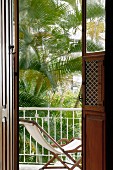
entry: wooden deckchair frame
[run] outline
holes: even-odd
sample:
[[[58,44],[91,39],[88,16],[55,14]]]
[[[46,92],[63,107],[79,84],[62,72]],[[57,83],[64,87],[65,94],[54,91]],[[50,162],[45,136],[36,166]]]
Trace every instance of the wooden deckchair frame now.
[[[36,140],[33,136],[33,134],[31,134],[27,128],[27,126],[34,126],[35,128],[35,125],[38,129],[37,128],[37,133],[43,132],[43,134],[49,138],[60,151],[55,150],[57,151],[55,151],[54,147],[53,147],[48,143],[47,141],[48,145],[50,145],[51,147],[52,148],[53,148],[53,151],[52,150],[48,150],[52,153],[53,157],[39,170],[46,169],[64,169],[64,168],[69,170],[73,170],[75,167],[79,167],[81,170],[81,165],[80,165],[82,158],[81,158],[78,160],[77,161],[73,159],[73,157],[68,153],[71,153],[82,152],[81,147],[82,149],[82,145],[81,144],[76,147],[73,149],[64,150],[62,146],[61,148],[61,145],[52,138],[40,125],[34,121],[31,120],[19,119],[19,123],[25,126],[28,131],[33,138],[39,143],[40,142]],[[70,164],[73,166],[69,167],[69,165],[67,165],[71,163],[65,162],[58,156],[62,154],[63,154],[69,158],[73,163],[74,164]],[[49,166],[56,158],[63,166]],[[46,139],[41,135],[44,140]],[[45,148],[47,149],[46,146]],[[38,130],[39,128],[39,132]],[[75,138],[74,140],[76,140]]]

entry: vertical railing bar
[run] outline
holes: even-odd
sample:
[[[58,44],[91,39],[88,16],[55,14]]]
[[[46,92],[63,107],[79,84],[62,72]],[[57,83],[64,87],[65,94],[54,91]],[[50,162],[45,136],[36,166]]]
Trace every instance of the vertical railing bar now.
[[[56,137],[56,115],[54,118],[54,139],[57,140]]]
[[[32,150],[31,143],[31,134],[30,136],[30,156],[32,152],[31,151]],[[31,121],[31,116],[30,119]]]
[[[48,109],[48,114],[47,118],[48,124],[48,133],[50,136],[50,111]],[[50,158],[50,151],[48,151],[49,156],[48,154],[48,161]],[[50,139],[48,139],[48,142],[50,142]]]
[[[38,150],[38,143],[36,142],[36,154],[35,155],[36,155],[36,163],[39,163],[40,162],[42,164],[42,156],[40,156],[40,154],[39,154],[39,150]],[[35,119],[36,119],[36,121],[38,123],[38,119],[41,119],[42,120],[41,117],[39,117],[39,115],[38,115],[38,110],[36,110],[36,116]],[[39,162],[37,161],[37,155],[39,155],[38,157],[39,157]],[[42,122],[44,122],[42,121]],[[42,126],[43,127],[43,125]],[[43,123],[42,123],[43,124]],[[41,154],[42,155],[42,154]]]
[[[73,131],[73,137],[75,137],[75,135],[74,130],[76,133],[75,124],[76,119],[77,115],[76,113],[73,109],[72,114],[73,119],[72,117],[73,121],[72,119],[73,122],[72,124],[74,125],[72,127]],[[74,160],[74,154],[72,155],[73,157]],[[76,118],[75,115],[76,114]]]
[[[60,129],[61,127],[60,133],[61,131],[60,135],[60,139],[62,139],[62,109],[60,112]],[[61,154],[61,158],[62,160],[62,156]]]
[[[48,109],[48,114],[47,118],[48,124],[48,133],[50,136],[50,111]]]
[[[36,144],[36,164],[37,162],[37,153],[38,155],[37,146],[37,141]],[[37,110],[35,110],[36,112],[36,116],[37,114]],[[37,121],[37,116],[36,118],[36,123]]]
[[[75,114],[74,110],[72,111],[73,115],[73,138],[74,136],[74,130],[75,130],[74,126],[75,118]]]
[[[42,123],[42,128],[44,128],[44,119],[45,118],[41,117]],[[42,155],[44,155],[44,148],[42,146]],[[43,134],[43,133],[42,132],[42,134]]]
[[[67,122],[67,129],[66,127],[67,131],[67,140],[69,137],[68,132],[69,120],[70,119],[66,118]]]
[[[82,117],[80,118],[79,116],[79,121],[80,133],[79,134],[81,139],[82,137]],[[82,111],[80,111],[81,113],[82,116]]]
[[[61,131],[60,136],[61,140],[62,138],[62,109],[60,112],[60,130],[61,128],[60,133]]]
[[[25,162],[25,156],[26,158],[25,153],[25,140],[26,142],[25,137],[25,126],[24,128],[24,164]],[[25,109],[23,112],[24,115],[23,116],[25,120]]]

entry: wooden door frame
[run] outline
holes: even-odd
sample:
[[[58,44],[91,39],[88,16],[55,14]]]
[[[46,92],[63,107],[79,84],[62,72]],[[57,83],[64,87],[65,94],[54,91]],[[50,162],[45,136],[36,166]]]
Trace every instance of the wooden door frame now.
[[[0,144],[0,169],[2,169],[2,91],[0,90],[0,139],[1,137]],[[2,77],[1,75],[0,77],[0,89],[3,89],[2,88],[2,79],[1,81]],[[0,2],[0,12],[1,12],[1,0]],[[1,32],[1,26],[0,29],[0,38],[2,33]],[[0,69],[1,67],[1,62],[2,62],[0,57]],[[1,24],[1,15],[0,17],[0,26]],[[1,42],[0,44],[0,50],[1,48]],[[1,73],[1,68],[0,70],[0,75]],[[1,50],[0,52],[1,53]],[[1,57],[1,54],[0,55]],[[0,14],[1,14],[1,13],[0,13]]]
[[[15,52],[14,57],[14,115],[13,128],[14,126],[13,133],[14,134],[13,137],[14,146],[13,149],[13,170],[19,170],[19,5],[18,0],[14,0],[14,14],[15,30],[14,29],[15,36],[15,45],[14,54]]]
[[[5,1],[0,1],[0,10],[1,14],[0,19],[1,26],[0,33],[1,43],[2,43],[1,47],[0,70],[0,90],[1,88],[0,95],[0,138],[1,136],[0,145],[0,169],[3,170],[19,170],[19,166],[18,162],[19,162],[18,156],[19,158],[18,145],[18,137],[19,139],[18,130],[18,88],[18,74],[18,43],[19,39],[18,32],[18,2],[15,0],[3,0]],[[15,13],[14,16],[14,21],[15,25],[13,30],[12,26],[13,28],[13,12]],[[13,35],[15,39],[14,45],[13,42]],[[13,6],[13,2],[14,4],[15,9],[12,10]],[[4,115],[4,124],[2,118]],[[2,46],[4,47],[4,51],[2,50]],[[14,46],[14,52],[13,49],[13,44]],[[3,84],[2,80],[4,80]],[[4,74],[4,76],[1,75]]]
[[[107,135],[106,140],[106,169],[108,170],[112,170],[113,168],[113,159],[112,161],[113,153],[113,19],[112,15],[113,11],[113,1],[111,0],[107,1],[106,2],[106,42],[105,47],[106,45],[105,63],[105,102],[106,120],[106,131]]]

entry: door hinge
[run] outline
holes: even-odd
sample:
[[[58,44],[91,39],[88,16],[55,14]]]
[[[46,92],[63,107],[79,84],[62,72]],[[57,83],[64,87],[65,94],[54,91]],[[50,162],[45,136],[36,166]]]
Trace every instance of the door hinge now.
[[[2,111],[2,122],[5,122],[5,117],[6,119],[8,115],[7,111],[7,108],[3,108]]]

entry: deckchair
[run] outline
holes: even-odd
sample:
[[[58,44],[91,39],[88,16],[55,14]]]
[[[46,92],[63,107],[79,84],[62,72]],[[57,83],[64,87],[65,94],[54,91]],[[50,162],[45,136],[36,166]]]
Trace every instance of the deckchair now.
[[[69,143],[61,147],[61,145],[54,140],[39,124],[34,121],[23,119],[19,119],[19,124],[20,124],[24,125],[27,130],[34,139],[42,146],[52,153],[53,157],[39,170],[48,169],[60,169],[64,168],[70,170],[74,170],[75,167],[79,167],[81,170],[81,163],[80,165],[82,158],[81,160],[81,156],[78,160],[75,160],[71,155],[71,153],[81,152],[82,150],[81,140],[76,138]],[[55,148],[49,143],[47,141],[42,134],[42,133],[52,141],[56,147]],[[63,161],[60,157],[62,154],[66,156],[71,163]],[[56,158],[60,163],[63,166],[56,165],[58,166],[52,165],[50,164],[53,163]]]

